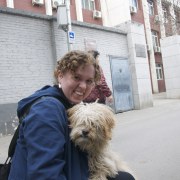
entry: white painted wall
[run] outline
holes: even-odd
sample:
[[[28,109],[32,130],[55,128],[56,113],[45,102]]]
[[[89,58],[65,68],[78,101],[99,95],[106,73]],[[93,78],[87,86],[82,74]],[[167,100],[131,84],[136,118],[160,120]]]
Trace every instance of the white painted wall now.
[[[180,98],[180,35],[174,35],[176,36],[172,36],[161,39],[161,47],[162,55],[164,70],[165,79],[166,87],[166,92],[167,98]]]
[[[77,0],[75,0],[76,8],[77,21],[83,21],[82,7],[81,1]]]
[[[127,0],[122,1],[118,0],[101,0],[101,8],[103,21],[103,25],[106,26],[115,26],[127,21],[129,21],[131,18],[129,8],[129,1]]]
[[[128,56],[130,69],[131,73],[133,96],[135,109],[140,109],[153,106],[153,102],[151,86],[151,82],[150,75],[149,66],[146,48],[146,44],[144,28],[142,24],[137,23],[129,21],[118,26],[118,28],[122,30],[126,30],[127,32],[128,50],[129,54]],[[137,57],[136,52],[136,48],[134,47],[138,44],[144,46],[145,48],[146,57]]]

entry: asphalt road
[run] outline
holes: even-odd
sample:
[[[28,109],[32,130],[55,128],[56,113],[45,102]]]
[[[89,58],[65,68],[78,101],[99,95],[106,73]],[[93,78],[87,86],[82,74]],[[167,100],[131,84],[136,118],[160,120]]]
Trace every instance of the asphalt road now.
[[[112,148],[120,154],[121,154],[122,158],[127,162],[138,178],[138,180],[180,180],[180,114],[180,100],[175,100],[159,99],[154,101],[154,107],[141,110],[131,111],[120,114],[117,115],[117,125],[115,129],[114,134],[112,141]]]

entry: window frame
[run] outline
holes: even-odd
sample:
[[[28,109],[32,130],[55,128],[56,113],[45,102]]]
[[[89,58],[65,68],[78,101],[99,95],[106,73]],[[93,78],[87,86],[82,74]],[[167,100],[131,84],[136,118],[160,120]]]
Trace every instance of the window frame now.
[[[129,0],[130,6],[138,8],[138,1],[136,0]]]
[[[147,1],[148,5],[148,11],[149,15],[153,16],[154,14],[154,4],[152,0],[149,0]]]
[[[156,63],[156,74],[157,80],[163,80],[164,79],[163,75],[163,71],[162,64]]]
[[[163,17],[163,21],[164,23],[168,23],[168,10],[166,6],[162,6]]]
[[[158,46],[159,48],[160,43],[159,42],[158,33],[157,32],[152,30],[151,32],[153,44],[153,47],[157,47]]]
[[[90,10],[91,11],[95,10],[95,1],[93,0],[81,0],[82,5],[82,9]]]

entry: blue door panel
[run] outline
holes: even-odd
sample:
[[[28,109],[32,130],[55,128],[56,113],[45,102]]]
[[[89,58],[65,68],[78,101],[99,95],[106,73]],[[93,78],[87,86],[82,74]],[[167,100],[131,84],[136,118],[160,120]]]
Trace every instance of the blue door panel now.
[[[129,69],[128,60],[127,58],[114,57],[110,57],[111,71],[112,78],[112,82],[114,101],[114,108],[116,113],[118,112],[122,112],[126,111],[134,109],[133,108],[133,102],[132,91],[131,78]]]

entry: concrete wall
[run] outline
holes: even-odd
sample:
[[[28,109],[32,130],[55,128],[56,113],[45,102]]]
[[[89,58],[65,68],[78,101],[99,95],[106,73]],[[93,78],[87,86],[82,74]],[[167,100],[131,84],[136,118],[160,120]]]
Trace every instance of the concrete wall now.
[[[174,35],[176,36],[172,36],[161,39],[161,47],[163,63],[164,68],[164,72],[166,87],[166,92],[167,98],[180,98],[180,35]]]
[[[129,21],[118,27],[127,31],[128,48],[129,54],[129,63],[131,72],[132,80],[132,87],[133,93],[134,105],[135,109],[140,109],[153,106],[152,93],[151,86],[151,82],[149,69],[148,58],[147,53],[145,36],[144,31],[144,26],[141,24],[137,23],[136,24]]]
[[[0,101],[0,135],[11,134],[16,126],[18,122],[16,115],[17,102],[24,97],[28,96],[36,90],[47,84],[53,85],[53,71],[57,60],[68,51],[67,44],[67,37],[65,32],[61,29],[57,28],[56,18],[51,16],[33,14],[8,8],[0,8],[0,47],[1,51],[0,56]],[[97,48],[101,53],[100,61],[109,85],[112,89],[109,59],[109,55],[128,57],[127,38],[127,34],[118,29],[106,28],[100,26],[84,23],[73,22],[72,27],[73,30],[76,34],[76,41],[72,48],[73,49],[78,49],[85,50],[85,39],[95,40]]]
[[[103,20],[103,25],[106,26],[112,27],[121,24],[123,22],[129,21],[131,18],[130,11],[129,6],[130,8],[130,4],[129,1],[125,0],[126,1],[114,0],[100,0],[101,4],[101,8]]]
[[[0,57],[0,121],[0,135],[12,134],[18,123],[16,115],[17,102],[21,99],[31,94],[36,90],[47,84],[53,85],[53,73],[56,62],[59,59],[68,51],[67,40],[67,35],[62,29],[58,29],[58,26],[56,22],[56,17],[44,15],[39,15],[8,8],[0,8]],[[111,28],[80,22],[73,22],[72,28],[75,33],[75,42],[72,46],[73,50],[79,49],[82,50],[86,50],[86,40],[92,41],[100,52],[100,63],[102,67],[109,86],[112,90],[112,85],[110,67],[110,56],[123,57],[129,59],[129,65],[131,70],[132,76],[133,97],[134,101],[134,109],[139,109],[152,106],[152,98],[148,68],[147,58],[137,58],[135,51],[135,44],[138,43],[146,47],[145,36],[142,31],[142,27],[138,25],[131,26],[128,24],[124,30],[115,28]]]

